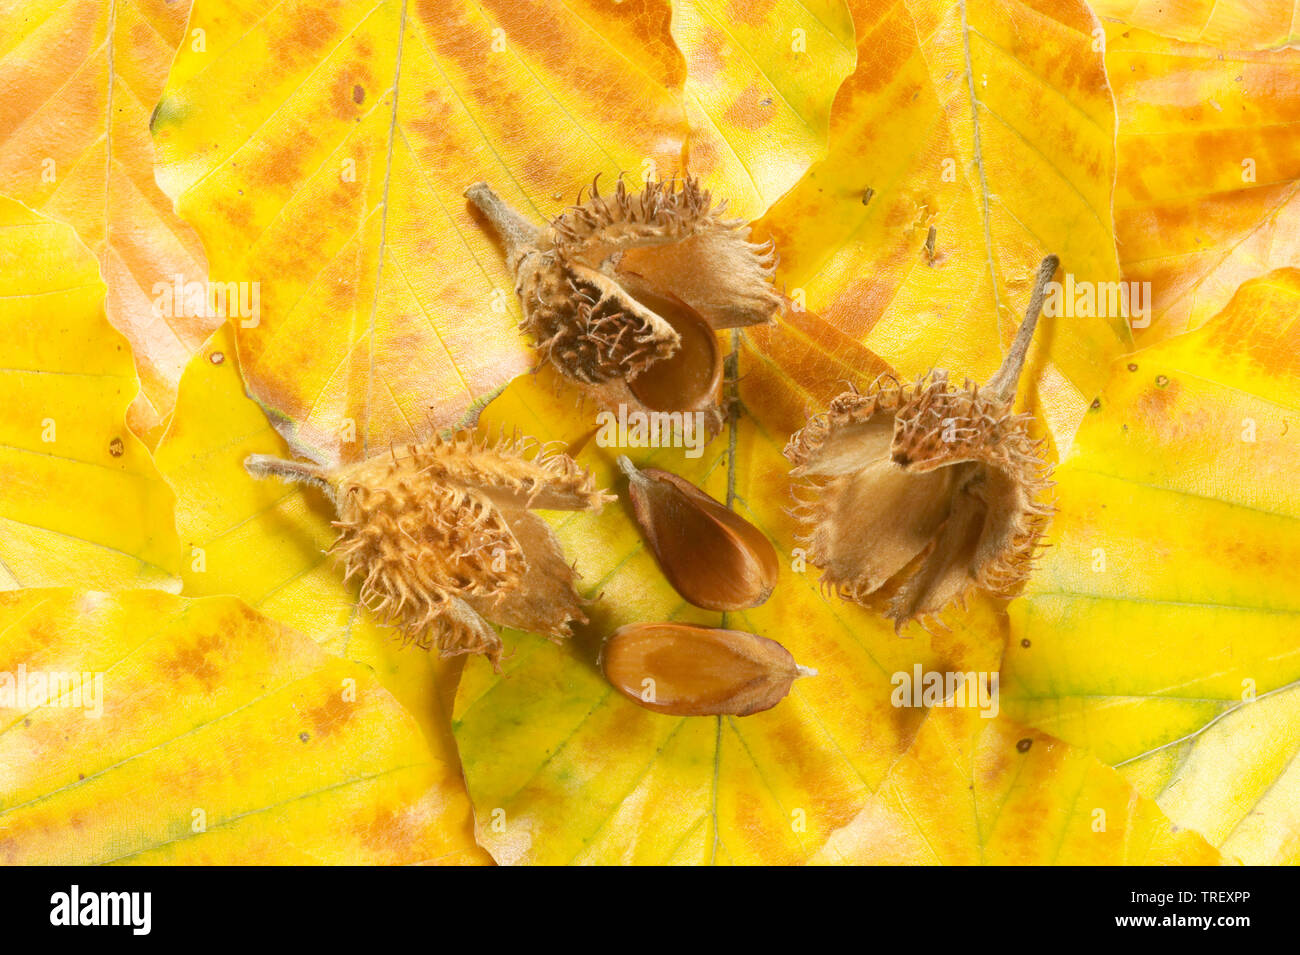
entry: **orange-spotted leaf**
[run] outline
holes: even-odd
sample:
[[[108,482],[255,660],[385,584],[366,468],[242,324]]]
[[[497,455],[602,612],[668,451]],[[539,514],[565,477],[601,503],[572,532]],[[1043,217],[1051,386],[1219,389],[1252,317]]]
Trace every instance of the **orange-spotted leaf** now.
[[[128,418],[133,429],[153,446],[172,408],[176,385],[186,361],[221,319],[206,304],[206,260],[198,237],[175,213],[154,179],[154,151],[147,126],[176,49],[185,39],[190,0],[142,0],[126,4],[105,0],[8,4],[0,12],[0,191],[74,227],[98,259],[107,284],[107,317],[129,340],[142,386]],[[174,291],[178,286],[190,292],[177,301]]]
[[[1243,281],[1300,261],[1300,138],[1294,133],[1300,102],[1300,49],[1224,54],[1214,46],[1174,42],[1134,28],[1108,24],[1106,62],[1116,102],[1118,171],[1114,205],[1117,243],[1125,281],[1136,282],[1149,311],[1134,322],[1136,340],[1145,344],[1198,327],[1220,312]]]
[[[1161,0],[1090,0],[1090,4],[1098,16],[1184,41],[1205,44],[1233,50],[1276,48],[1300,42],[1300,3],[1292,0]]]
[[[1137,795],[1121,776],[1089,754],[1003,717],[987,719],[971,708],[937,708],[930,713],[907,753],[892,767],[890,774],[853,820],[832,835],[814,862],[839,864],[932,865],[1213,865],[1221,862],[1218,852],[1198,834],[1174,826],[1151,799]]]
[[[233,330],[226,326],[199,350],[181,380],[175,414],[156,452],[159,470],[177,495],[176,522],[186,555],[181,571],[186,595],[235,594],[259,611],[312,637],[331,652],[366,665],[419,723],[434,754],[452,766],[457,760],[448,718],[461,660],[442,660],[416,646],[406,646],[396,631],[379,623],[359,602],[355,585],[345,587],[342,570],[326,552],[335,537],[332,506],[318,490],[273,479],[256,480],[243,467],[250,453],[290,458],[291,452],[257,405],[243,393]],[[474,843],[467,813],[458,824],[466,846]],[[463,783],[447,784],[464,801]]]
[[[259,289],[259,309],[235,322],[241,366],[251,391],[295,446],[322,459],[353,460],[452,423],[477,399],[528,367],[511,277],[490,227],[471,214],[462,193],[476,181],[487,180],[512,204],[540,220],[558,214],[600,172],[607,180],[652,169],[669,176],[680,167],[686,125],[678,93],[684,67],[670,36],[667,0],[463,3],[458,0],[393,0],[252,6],[217,0],[198,0],[189,27],[205,36],[205,50],[182,47],[151,125],[161,158],[159,180],[209,247],[214,280],[248,283]]]
[[[811,163],[825,155],[831,102],[839,86],[853,68],[856,56],[853,19],[846,0],[775,0],[759,3],[742,0],[677,0],[673,4],[672,34],[688,66],[682,94],[690,124],[689,167],[716,195],[727,196],[731,214],[748,220],[759,216],[798,180]]]
[[[325,653],[315,642],[227,597],[192,600],[152,591],[105,593],[54,589],[0,593],[0,860],[8,864],[352,864],[459,863],[477,860],[477,850],[461,836],[465,807],[457,767],[429,749],[416,723],[366,668]]]
[[[999,365],[1023,313],[1039,262],[1050,252],[1062,259],[1060,279],[1104,289],[1119,278],[1110,210],[1114,165],[1114,112],[1092,14],[1081,0],[1034,0],[1024,3],[857,0],[852,4],[859,52],[856,70],[842,86],[831,109],[829,153],[755,225],[755,236],[774,239],[782,258],[777,277],[798,307],[815,311],[840,333],[878,353],[909,379],[936,367],[983,383]],[[1047,314],[1030,358],[1024,403],[1043,418],[1058,447],[1064,447],[1101,381],[1106,360],[1121,350],[1130,333],[1118,308],[1092,314]]]

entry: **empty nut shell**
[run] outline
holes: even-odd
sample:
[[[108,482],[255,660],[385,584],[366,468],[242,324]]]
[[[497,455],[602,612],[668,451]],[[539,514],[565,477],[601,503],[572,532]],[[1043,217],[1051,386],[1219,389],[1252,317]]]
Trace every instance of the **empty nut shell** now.
[[[774,546],[757,528],[680,476],[658,469],[638,470],[626,457],[619,457],[619,465],[629,477],[629,495],[637,521],[663,573],[681,596],[698,607],[725,612],[758,606],[768,598],[779,576],[779,563]]]
[[[791,654],[778,642],[747,632],[668,622],[630,625],[620,628],[608,639],[602,651],[601,664],[607,679],[620,693],[644,707],[660,713],[683,716],[727,715],[744,716],[771,708],[788,694],[795,678],[816,673],[797,664]]]

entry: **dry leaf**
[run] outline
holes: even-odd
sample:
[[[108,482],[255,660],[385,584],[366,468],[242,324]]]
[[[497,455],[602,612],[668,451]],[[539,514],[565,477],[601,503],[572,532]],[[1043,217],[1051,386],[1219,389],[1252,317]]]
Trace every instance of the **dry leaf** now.
[[[1300,4],[1292,0],[1163,0],[1158,4],[1143,0],[1090,0],[1090,5],[1099,16],[1184,41],[1208,44],[1235,50],[1277,48],[1300,41]]]
[[[1150,311],[1134,324],[1136,339],[1144,345],[1201,326],[1225,307],[1241,282],[1300,260],[1300,140],[1293,131],[1300,104],[1300,49],[1225,55],[1212,46],[1179,43],[1130,28],[1108,25],[1106,64],[1116,101],[1118,169],[1114,204],[1117,242],[1125,282],[1137,282]]]
[[[809,164],[825,156],[831,99],[845,77],[852,71],[856,56],[853,21],[847,0],[776,0],[759,4],[740,0],[676,0],[673,4],[672,37],[687,61],[683,98],[690,126],[688,166],[715,194],[728,196],[730,214],[747,220],[757,218],[801,177]]]
[[[986,720],[970,709],[936,709],[926,720],[909,751],[893,767],[877,792],[850,823],[833,833],[813,862],[862,865],[1217,865],[1220,855],[1198,834],[1173,826],[1151,799],[1138,796],[1121,777],[1085,752],[1003,718]]]

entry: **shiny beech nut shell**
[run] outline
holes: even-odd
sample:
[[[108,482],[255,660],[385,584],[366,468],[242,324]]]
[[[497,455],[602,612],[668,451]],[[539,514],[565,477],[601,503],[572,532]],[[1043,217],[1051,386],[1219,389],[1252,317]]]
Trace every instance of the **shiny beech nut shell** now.
[[[672,356],[655,361],[627,382],[632,394],[652,411],[673,412],[706,411],[716,406],[721,390],[723,375],[723,356],[716,334],[703,317],[675,297],[641,293],[637,300],[666,320],[680,338],[680,345]]]
[[[629,477],[629,494],[635,517],[663,573],[681,596],[698,607],[722,612],[755,607],[767,599],[778,579],[779,563],[774,546],[757,528],[687,481],[674,474],[656,469],[638,470],[626,457],[619,457],[619,465]]]
[[[771,708],[787,695],[795,678],[816,673],[797,664],[789,652],[776,641],[745,632],[674,623],[625,625],[608,638],[600,659],[607,679],[619,692],[644,707],[665,714],[684,716],[729,715],[744,716]]]

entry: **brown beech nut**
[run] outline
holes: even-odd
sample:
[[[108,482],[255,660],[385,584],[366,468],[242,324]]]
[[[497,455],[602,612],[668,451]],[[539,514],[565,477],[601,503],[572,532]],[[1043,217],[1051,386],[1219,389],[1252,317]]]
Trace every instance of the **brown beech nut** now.
[[[729,715],[744,716],[771,708],[787,695],[796,677],[814,675],[816,671],[798,665],[790,653],[778,642],[747,632],[668,622],[635,624],[622,627],[609,637],[601,653],[601,664],[607,679],[620,693],[644,707],[660,713],[683,716]]]
[[[674,412],[709,412],[718,406],[723,380],[723,355],[715,332],[700,314],[669,293],[663,296],[643,294],[642,299],[667,321],[680,338],[680,347],[674,355],[655,362],[628,380],[628,387],[635,398],[651,411]]]
[[[679,594],[697,607],[725,612],[754,607],[764,602],[773,590],[779,574],[779,562],[774,546],[757,528],[689,482],[670,472],[651,468],[640,470],[622,455],[617,461],[629,479],[629,495],[636,519],[663,573]]]

